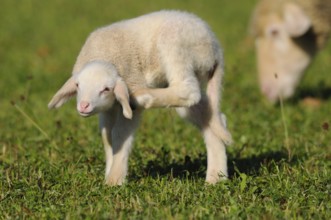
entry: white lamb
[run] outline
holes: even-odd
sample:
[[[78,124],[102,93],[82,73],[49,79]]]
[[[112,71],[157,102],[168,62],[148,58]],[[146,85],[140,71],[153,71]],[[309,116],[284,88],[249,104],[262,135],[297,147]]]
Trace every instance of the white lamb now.
[[[211,184],[227,177],[227,161],[225,145],[231,143],[231,136],[225,126],[225,119],[219,112],[220,90],[223,73],[223,60],[221,50],[216,38],[206,23],[194,15],[185,12],[173,11],[160,11],[132,19],[119,22],[96,30],[89,36],[78,57],[71,77],[54,96],[49,104],[49,108],[58,108],[70,98],[77,94],[77,110],[83,116],[89,116],[99,112],[102,138],[106,154],[106,183],[110,185],[121,185],[124,181],[127,174],[129,153],[132,146],[134,132],[137,127],[140,116],[143,109],[157,107],[175,107],[180,116],[187,118],[200,128],[206,144],[208,159],[206,181]],[[206,93],[201,89],[206,81]],[[132,111],[133,104],[137,108]]]

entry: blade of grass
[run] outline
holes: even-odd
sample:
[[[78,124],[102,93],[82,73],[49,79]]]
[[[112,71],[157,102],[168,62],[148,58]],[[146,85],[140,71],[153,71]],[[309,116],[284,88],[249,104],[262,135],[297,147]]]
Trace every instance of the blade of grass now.
[[[292,154],[289,141],[288,126],[287,128],[286,117],[284,107],[283,99],[281,95],[279,98],[280,103],[281,113],[282,120],[284,131],[285,142],[285,146],[287,150],[288,154],[288,161],[291,161],[292,157]]]
[[[52,140],[46,132],[39,126],[37,122],[32,119],[21,107],[14,102],[12,102],[12,104],[20,114],[26,118],[42,135],[49,141],[51,142],[51,144],[56,148],[54,149],[58,149],[58,148],[57,144],[53,141]]]

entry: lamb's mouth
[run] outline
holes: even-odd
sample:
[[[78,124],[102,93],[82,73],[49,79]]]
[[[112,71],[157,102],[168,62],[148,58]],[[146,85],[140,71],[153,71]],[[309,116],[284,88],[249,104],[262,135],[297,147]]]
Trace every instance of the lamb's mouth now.
[[[93,115],[95,113],[93,111],[87,112],[80,112],[79,110],[79,114],[84,117],[88,117]]]

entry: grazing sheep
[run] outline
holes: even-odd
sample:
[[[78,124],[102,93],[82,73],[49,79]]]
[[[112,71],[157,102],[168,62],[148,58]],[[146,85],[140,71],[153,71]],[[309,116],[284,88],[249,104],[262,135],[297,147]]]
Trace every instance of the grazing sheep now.
[[[99,112],[102,138],[106,154],[106,183],[110,185],[121,185],[124,181],[127,174],[129,153],[132,146],[134,132],[137,127],[140,116],[143,109],[158,107],[175,107],[179,115],[188,119],[200,128],[206,144],[207,149],[208,165],[206,179],[207,183],[214,183],[227,177],[227,161],[225,145],[231,143],[231,135],[226,129],[224,115],[219,113],[220,90],[223,73],[223,61],[221,49],[214,35],[206,23],[194,15],[188,13],[176,11],[161,11],[142,16],[137,18],[123,21],[96,30],[89,36],[78,57],[74,67],[72,76],[54,96],[49,104],[49,108],[57,108],[77,93],[77,110],[83,116],[89,116]],[[136,110],[130,109],[135,104]],[[202,90],[206,83],[206,91]]]
[[[303,73],[310,63],[312,59],[318,51],[325,46],[331,30],[331,0],[261,0],[253,13],[251,24],[251,31],[256,39],[257,59],[260,85],[262,93],[272,102],[276,101],[281,97],[285,99],[291,97],[294,93],[297,85],[302,77]]]

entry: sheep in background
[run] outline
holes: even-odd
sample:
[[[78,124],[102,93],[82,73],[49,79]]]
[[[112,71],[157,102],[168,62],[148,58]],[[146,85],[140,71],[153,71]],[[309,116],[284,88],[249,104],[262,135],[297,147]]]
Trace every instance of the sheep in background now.
[[[261,91],[271,102],[275,102],[281,97],[285,99],[292,96],[304,72],[317,52],[325,46],[331,30],[331,0],[261,0],[256,7],[252,16],[251,27],[251,31],[256,39],[257,61]]]
[[[207,183],[214,183],[227,177],[227,161],[225,145],[231,143],[231,134],[226,130],[224,115],[219,113],[220,90],[223,73],[223,61],[222,52],[216,38],[206,23],[194,15],[185,12],[173,11],[160,11],[129,20],[122,21],[94,31],[88,38],[80,53],[74,66],[72,76],[54,96],[49,104],[49,108],[58,108],[77,93],[77,110],[83,116],[89,116],[99,112],[101,133],[106,155],[106,183],[110,185],[121,185],[124,181],[127,174],[129,153],[132,146],[134,132],[137,127],[140,116],[143,109],[158,107],[175,107],[179,115],[188,119],[200,128],[206,144],[208,161],[206,179]],[[133,103],[137,107],[135,111],[131,109]],[[206,83],[206,91],[202,90]]]

